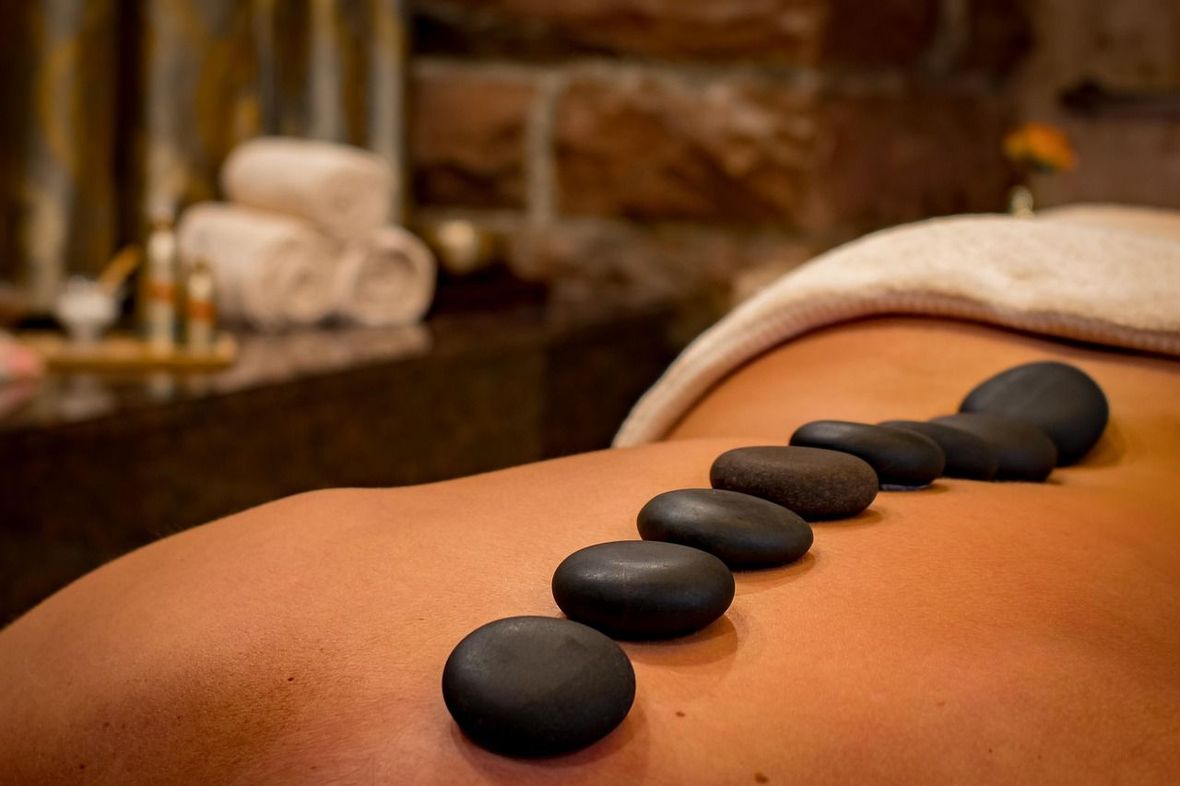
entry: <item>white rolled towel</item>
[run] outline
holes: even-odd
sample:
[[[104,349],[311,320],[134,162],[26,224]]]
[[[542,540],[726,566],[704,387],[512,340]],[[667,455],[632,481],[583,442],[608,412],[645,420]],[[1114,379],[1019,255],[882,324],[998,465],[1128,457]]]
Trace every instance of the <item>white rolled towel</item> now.
[[[413,234],[399,227],[384,226],[370,232],[357,241],[346,245],[335,268],[335,314],[345,321],[372,327],[414,324],[421,319],[431,304],[436,283],[436,264],[430,249]]]
[[[336,246],[299,219],[237,205],[204,202],[184,210],[177,231],[180,257],[187,265],[203,257],[211,267],[217,284],[217,304],[222,316],[231,321],[242,321],[264,330],[314,324],[329,315],[333,307]]]
[[[356,147],[320,141],[283,137],[259,137],[237,146],[226,159],[221,172],[222,187],[229,200],[236,203],[287,214],[309,221],[323,232],[339,240],[350,241],[390,221],[393,173],[389,163],[379,155]]]

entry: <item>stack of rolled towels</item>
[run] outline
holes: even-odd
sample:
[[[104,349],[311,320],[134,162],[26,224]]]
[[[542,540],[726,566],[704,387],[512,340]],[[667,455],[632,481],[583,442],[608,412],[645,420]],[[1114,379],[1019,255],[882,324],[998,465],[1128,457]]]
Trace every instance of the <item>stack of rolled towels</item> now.
[[[331,318],[367,326],[389,326],[415,323],[423,317],[433,298],[436,276],[435,260],[426,245],[409,231],[389,224],[394,177],[389,163],[376,154],[357,148],[327,142],[279,137],[258,137],[239,146],[228,156],[221,173],[221,186],[229,202],[203,202],[184,210],[177,231],[180,254],[186,265],[203,258],[210,265],[218,283],[218,305],[223,318],[267,330],[309,325]]]

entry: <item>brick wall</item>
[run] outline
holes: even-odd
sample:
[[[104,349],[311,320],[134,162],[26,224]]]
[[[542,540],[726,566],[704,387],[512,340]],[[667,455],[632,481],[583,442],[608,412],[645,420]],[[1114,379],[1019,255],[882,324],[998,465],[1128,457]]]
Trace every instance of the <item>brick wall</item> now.
[[[558,281],[563,292],[586,295],[612,288],[660,293],[712,292],[722,298],[800,263],[816,252],[871,228],[937,214],[1002,208],[1011,179],[998,151],[1010,118],[1005,98],[1008,73],[1029,40],[1016,0],[436,0],[416,0],[412,172],[420,221],[459,214],[506,233],[512,266],[527,275]]]

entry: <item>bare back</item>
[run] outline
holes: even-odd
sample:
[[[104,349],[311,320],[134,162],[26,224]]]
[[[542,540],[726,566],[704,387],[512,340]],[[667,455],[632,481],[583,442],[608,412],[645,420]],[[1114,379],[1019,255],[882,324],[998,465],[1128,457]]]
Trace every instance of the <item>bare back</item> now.
[[[94,571],[0,633],[0,781],[7,783],[451,783],[466,782],[835,783],[839,782],[1176,783],[1180,768],[1180,363],[1068,347],[974,326],[918,320],[878,320],[824,331],[784,346],[734,374],[682,421],[674,440],[637,449],[590,454],[427,486],[382,490],[334,490],[288,498],[166,539]],[[813,418],[927,417],[949,411],[971,384],[1011,364],[1048,356],[1077,364],[1102,383],[1112,403],[1112,423],[1099,447],[1082,465],[1055,471],[1048,484],[994,484],[942,479],[924,492],[884,493],[857,519],[817,525],[812,554],[788,568],[737,574],[737,597],[726,617],[695,636],[666,643],[626,644],[639,682],[635,708],[620,728],[587,751],[552,760],[516,761],[486,753],[467,742],[448,717],[438,687],[443,663],[456,641],[485,621],[516,614],[558,614],[548,589],[552,570],[566,554],[592,542],[635,537],[635,513],[652,495],[674,488],[705,485],[715,455],[738,444],[783,443],[794,427]]]

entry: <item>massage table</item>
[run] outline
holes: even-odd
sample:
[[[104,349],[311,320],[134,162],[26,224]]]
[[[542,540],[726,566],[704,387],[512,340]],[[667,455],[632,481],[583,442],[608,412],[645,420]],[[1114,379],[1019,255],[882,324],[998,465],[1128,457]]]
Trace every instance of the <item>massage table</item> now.
[[[804,326],[792,318],[719,342],[735,319],[796,296],[790,282],[741,308],[693,345],[637,408],[620,433],[618,448],[419,487],[319,491],[284,499],[158,541],[80,578],[0,633],[0,783],[810,783],[1180,783],[1180,351],[1180,317],[1142,291],[1137,315],[1079,314],[1077,302],[1054,314],[981,291],[939,294],[894,272],[877,283],[904,288],[868,307],[863,290],[824,302],[841,317]],[[993,483],[941,478],[923,491],[881,492],[869,510],[851,519],[816,524],[812,551],[790,567],[736,574],[736,597],[725,617],[696,634],[672,641],[622,644],[637,673],[636,702],[621,727],[583,751],[551,759],[511,759],[468,742],[448,715],[439,691],[442,666],[457,641],[488,620],[524,614],[558,616],[548,582],[563,557],[594,542],[636,538],[635,514],[650,497],[670,489],[707,486],[710,462],[724,450],[744,445],[784,444],[795,427],[812,419],[921,419],[951,412],[974,384],[1012,365],[1043,358],[1071,363],[1091,375],[1107,392],[1112,418],[1100,442],[1081,463],[1055,470],[1046,483]],[[1151,287],[1176,301],[1180,251],[1175,245],[1151,271]],[[1163,237],[1121,227],[1126,243],[1168,250]],[[916,296],[931,313],[904,310],[899,300]],[[1134,294],[1107,280],[1112,299]]]

